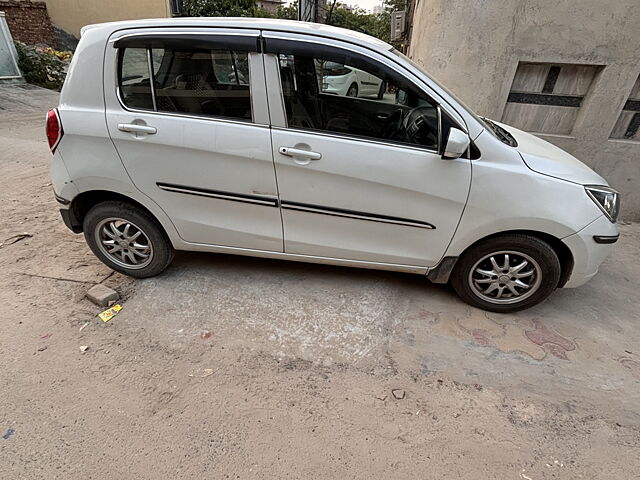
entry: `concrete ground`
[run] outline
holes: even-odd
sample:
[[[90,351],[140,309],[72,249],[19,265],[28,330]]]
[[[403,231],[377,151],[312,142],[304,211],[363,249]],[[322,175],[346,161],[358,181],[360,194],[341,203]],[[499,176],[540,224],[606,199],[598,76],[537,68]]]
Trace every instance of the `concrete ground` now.
[[[0,241],[25,231],[33,236],[0,246],[0,467],[3,478],[45,479],[160,478],[358,478],[608,479],[637,478],[640,466],[640,225],[621,225],[622,238],[596,278],[580,289],[558,291],[541,306],[513,315],[489,314],[463,305],[448,287],[432,285],[420,276],[207,254],[179,253],[165,275],[137,282],[112,272],[93,257],[83,239],[67,230],[60,220],[47,172],[49,155],[43,132],[44,111],[57,103],[56,93],[27,87],[0,87]],[[120,291],[123,310],[106,325],[96,316],[101,310],[83,297],[88,287],[101,282]]]

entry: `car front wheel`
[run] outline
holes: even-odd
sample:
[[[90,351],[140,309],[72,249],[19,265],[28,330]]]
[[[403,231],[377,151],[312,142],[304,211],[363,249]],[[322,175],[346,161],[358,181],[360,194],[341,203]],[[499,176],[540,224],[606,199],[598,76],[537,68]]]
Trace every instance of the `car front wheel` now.
[[[472,305],[489,311],[506,313],[528,308],[543,301],[557,288],[561,273],[561,266],[557,255],[550,245],[537,237],[521,234],[511,234],[488,239],[473,246],[461,256],[452,274],[451,282],[458,295],[466,302]]]

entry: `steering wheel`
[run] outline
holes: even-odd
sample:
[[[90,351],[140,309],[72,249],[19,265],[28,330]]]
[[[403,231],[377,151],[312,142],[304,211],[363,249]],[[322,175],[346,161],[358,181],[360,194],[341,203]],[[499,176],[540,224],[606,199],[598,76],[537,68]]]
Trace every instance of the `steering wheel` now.
[[[413,108],[409,111],[402,122],[402,128],[404,135],[404,141],[425,146],[437,146],[438,142],[438,116],[437,109],[432,106],[421,106]]]

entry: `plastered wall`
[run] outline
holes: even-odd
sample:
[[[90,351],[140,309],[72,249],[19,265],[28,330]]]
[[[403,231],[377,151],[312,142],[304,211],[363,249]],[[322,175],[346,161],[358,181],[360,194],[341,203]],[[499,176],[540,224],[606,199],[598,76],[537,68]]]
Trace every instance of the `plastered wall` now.
[[[561,135],[541,134],[539,135],[575,155],[602,175],[623,194],[622,219],[640,221],[640,142],[609,138],[613,128],[640,72],[640,3],[636,0],[619,0],[612,2],[597,0],[441,0],[415,0],[409,55],[449,88],[479,114],[501,120],[516,70],[519,62],[536,62],[601,66],[570,131]]]

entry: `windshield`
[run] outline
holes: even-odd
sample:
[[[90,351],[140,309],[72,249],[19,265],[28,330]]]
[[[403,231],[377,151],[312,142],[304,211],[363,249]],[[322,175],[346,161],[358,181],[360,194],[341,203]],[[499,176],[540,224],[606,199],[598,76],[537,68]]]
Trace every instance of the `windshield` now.
[[[461,106],[480,124],[493,135],[504,143],[513,146],[509,140],[505,141],[505,137],[499,133],[496,132],[496,126],[492,121],[490,125],[484,118],[479,116],[452,92],[426,72],[423,67],[398,50],[394,48],[389,51],[408,63],[418,70],[443,90],[457,102]],[[503,132],[507,131],[499,127]]]

